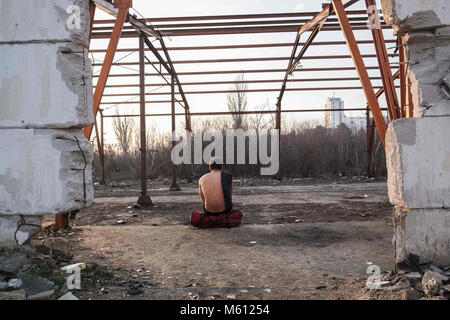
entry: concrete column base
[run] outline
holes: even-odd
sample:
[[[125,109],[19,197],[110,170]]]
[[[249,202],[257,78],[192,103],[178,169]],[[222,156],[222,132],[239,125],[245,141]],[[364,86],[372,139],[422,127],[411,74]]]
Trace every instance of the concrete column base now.
[[[432,263],[438,266],[442,267],[450,265],[450,234],[449,230],[450,224],[450,209],[407,209],[400,207],[395,207],[394,212],[394,235],[393,242],[396,255],[396,262],[401,263],[411,254],[417,255],[420,259],[420,263]]]
[[[42,225],[43,216],[37,216],[35,215],[31,216],[9,215],[0,215],[0,243],[2,247],[14,247],[19,245],[23,245],[28,239],[37,233],[42,229],[41,225]]]

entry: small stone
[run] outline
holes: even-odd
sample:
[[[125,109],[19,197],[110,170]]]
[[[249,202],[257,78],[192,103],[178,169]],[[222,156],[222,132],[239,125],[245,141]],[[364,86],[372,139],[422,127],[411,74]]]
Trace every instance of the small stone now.
[[[0,292],[0,300],[25,300],[26,298],[26,294],[25,290],[21,289],[22,290],[18,290],[7,292]]]
[[[273,290],[266,288],[268,289],[264,289],[265,292],[267,293],[271,293],[272,291]]]
[[[227,297],[225,298],[232,300],[236,299],[236,296],[234,295],[227,295]]]
[[[5,271],[8,273],[17,274],[20,268],[24,265],[28,263],[29,261],[26,254],[24,253],[18,252],[16,253],[4,256],[3,254],[0,258],[0,270]]]
[[[422,277],[422,275],[418,272],[411,272],[413,273],[409,273],[405,274],[406,278],[411,279],[421,279]]]
[[[8,283],[6,282],[0,282],[0,290],[4,290],[4,289],[8,288]]]
[[[17,278],[15,278],[10,280],[9,279],[8,286],[8,287],[12,288],[16,288],[17,289],[21,287],[22,285],[22,280]]]
[[[29,295],[34,295],[45,291],[49,291],[54,289],[55,287],[55,283],[45,278],[25,273],[19,273],[19,276],[22,281],[22,286],[25,290],[28,296]]]
[[[59,298],[57,299],[60,300],[80,300],[77,297],[72,294],[72,292],[68,292]]]
[[[444,281],[448,281],[448,277],[441,273],[430,270],[427,270],[424,275],[422,279],[422,288],[425,293],[430,297],[435,296],[439,294],[439,290]]]
[[[421,295],[417,290],[413,289],[405,289],[405,290],[400,291],[402,300],[418,300],[421,296]]]
[[[33,295],[30,296],[26,299],[31,300],[55,300],[55,290],[48,290],[50,291],[46,291]]]

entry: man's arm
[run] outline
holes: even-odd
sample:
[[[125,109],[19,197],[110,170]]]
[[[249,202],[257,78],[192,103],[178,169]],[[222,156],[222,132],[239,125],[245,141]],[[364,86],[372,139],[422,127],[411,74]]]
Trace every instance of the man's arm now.
[[[205,205],[205,200],[204,195],[202,189],[201,181],[199,181],[199,194],[203,205]]]

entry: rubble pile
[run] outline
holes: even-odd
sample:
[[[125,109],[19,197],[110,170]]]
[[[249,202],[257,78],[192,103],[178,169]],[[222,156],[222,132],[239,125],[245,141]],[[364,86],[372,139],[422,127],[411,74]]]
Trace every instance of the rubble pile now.
[[[391,299],[414,300],[449,300],[450,296],[450,266],[443,268],[439,268],[431,264],[412,265],[410,264],[398,264],[396,272],[388,272],[381,275],[381,286],[375,290],[366,289],[366,293],[360,299]]]

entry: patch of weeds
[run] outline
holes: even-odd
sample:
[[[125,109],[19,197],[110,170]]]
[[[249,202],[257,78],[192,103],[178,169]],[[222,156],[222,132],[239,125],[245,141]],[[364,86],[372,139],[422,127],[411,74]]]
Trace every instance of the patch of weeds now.
[[[87,264],[85,269],[83,270],[81,275],[82,279],[82,287],[90,287],[104,284],[109,282],[115,278],[115,274],[109,270],[107,268],[94,263],[95,264]]]
[[[65,273],[61,270],[61,266],[53,260],[47,259],[44,260],[40,259],[35,262],[27,272],[35,276],[43,277],[55,283],[59,288],[63,285],[65,281]]]

